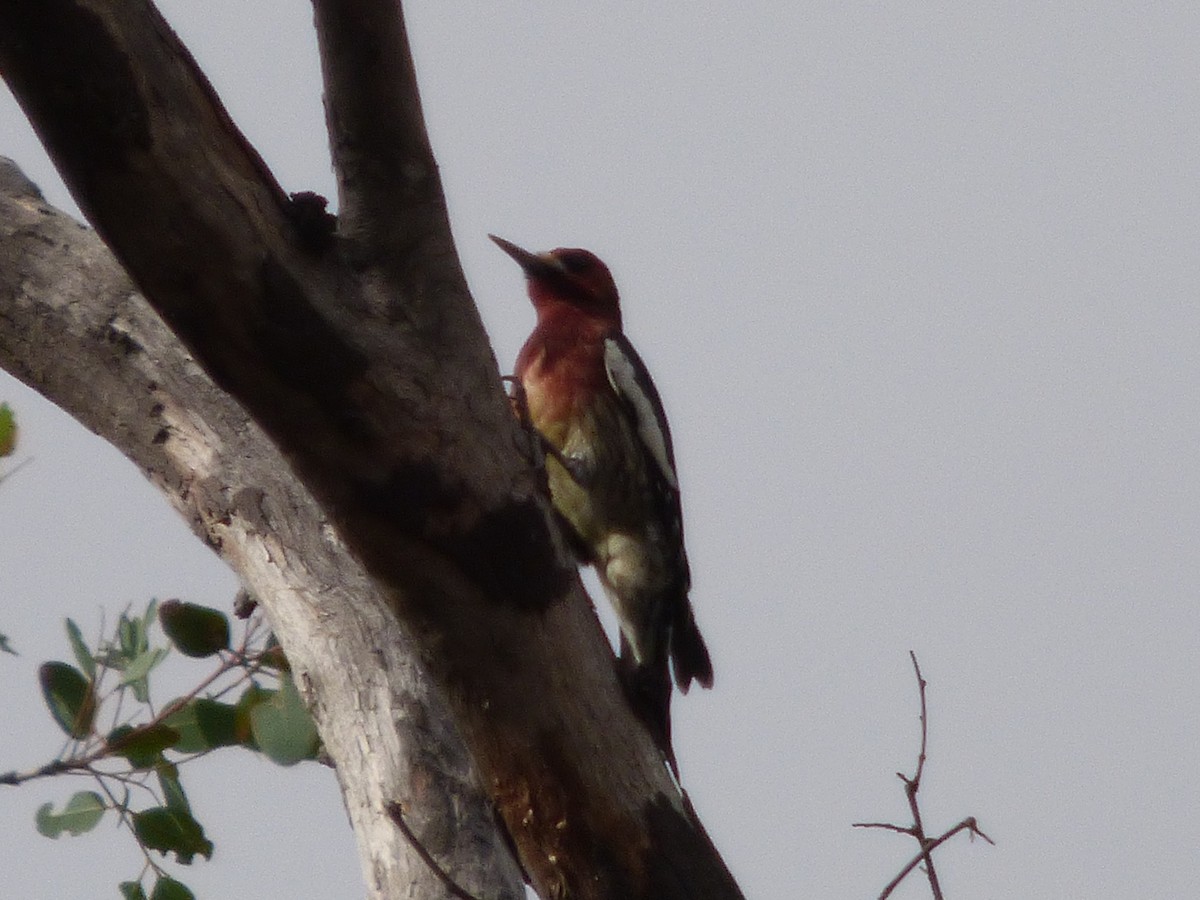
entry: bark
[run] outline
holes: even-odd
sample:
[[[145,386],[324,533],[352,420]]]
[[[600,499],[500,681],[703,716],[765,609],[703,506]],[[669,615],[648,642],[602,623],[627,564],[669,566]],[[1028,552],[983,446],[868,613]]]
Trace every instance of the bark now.
[[[155,483],[201,538],[226,559],[265,608],[315,708],[325,746],[334,760],[371,897],[446,897],[436,876],[380,810],[387,801],[401,801],[422,843],[456,881],[482,897],[522,898],[521,879],[442,701],[413,659],[413,649],[366,573],[329,529],[318,507],[264,433],[229,396],[216,387],[140,295],[96,233],[47,205],[9,160],[0,158],[0,365],[119,448]]]
[[[737,886],[617,688],[610,651],[573,569],[523,434],[508,410],[495,363],[453,250],[436,167],[424,129],[403,25],[395,0],[314,0],[342,215],[335,234],[310,203],[290,201],[233,125],[184,48],[146,0],[1,0],[0,71],[29,115],[78,202],[159,315],[217,386],[245,409],[271,451],[254,446],[248,466],[289,467],[303,488],[277,494],[249,475],[204,465],[231,454],[250,425],[199,418],[187,384],[171,406],[155,397],[160,382],[114,391],[109,438],[130,456],[155,452],[133,446],[147,441],[177,455],[163,486],[186,504],[198,493],[200,528],[250,583],[261,567],[282,560],[307,570],[324,521],[336,536],[321,539],[361,561],[363,581],[346,587],[341,566],[301,578],[307,600],[293,605],[297,582],[260,595],[305,681],[348,797],[366,801],[354,823],[364,847],[386,817],[382,806],[423,781],[345,786],[359,777],[350,745],[364,727],[369,740],[390,741],[396,709],[381,716],[377,701],[393,673],[377,655],[381,645],[403,657],[403,641],[436,686],[536,889],[544,897],[737,897]],[[373,689],[350,730],[336,735],[334,659]],[[43,392],[53,393],[55,362],[29,363],[25,345],[14,343],[6,361]],[[27,289],[1,295],[5,319],[18,318]],[[218,505],[210,496],[238,505],[227,523],[205,518]],[[348,647],[341,632],[360,626],[364,643]],[[346,589],[331,603],[327,592],[334,583]]]

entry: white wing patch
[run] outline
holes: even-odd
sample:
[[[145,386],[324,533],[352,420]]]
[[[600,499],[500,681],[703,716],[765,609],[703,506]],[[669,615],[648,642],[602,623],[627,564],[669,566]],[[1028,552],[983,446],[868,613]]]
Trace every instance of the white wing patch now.
[[[665,423],[662,419],[661,405],[653,393],[654,388],[644,367],[638,359],[626,351],[619,341],[613,338],[606,338],[604,344],[604,359],[608,380],[617,394],[630,402],[636,414],[636,424],[638,436],[649,451],[672,489],[678,490],[676,474],[672,463]]]

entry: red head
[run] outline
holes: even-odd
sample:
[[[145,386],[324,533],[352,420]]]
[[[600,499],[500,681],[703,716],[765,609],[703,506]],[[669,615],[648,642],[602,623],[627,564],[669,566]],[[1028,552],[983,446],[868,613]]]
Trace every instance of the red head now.
[[[535,307],[539,312],[557,303],[565,303],[589,314],[609,321],[619,328],[621,323],[618,293],[609,269],[598,257],[586,250],[574,248],[559,248],[537,255],[494,235],[488,236],[520,265],[527,278],[529,295]]]

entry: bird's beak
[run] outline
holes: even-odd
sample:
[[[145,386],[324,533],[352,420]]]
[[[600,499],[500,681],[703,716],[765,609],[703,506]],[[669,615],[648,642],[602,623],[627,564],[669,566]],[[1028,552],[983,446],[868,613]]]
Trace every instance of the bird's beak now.
[[[520,265],[526,276],[531,278],[561,272],[562,268],[558,261],[548,254],[534,254],[505,239],[489,233],[489,238]]]

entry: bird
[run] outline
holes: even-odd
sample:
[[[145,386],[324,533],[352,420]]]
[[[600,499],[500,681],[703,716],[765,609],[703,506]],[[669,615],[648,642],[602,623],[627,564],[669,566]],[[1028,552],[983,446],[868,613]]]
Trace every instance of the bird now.
[[[644,723],[678,778],[670,731],[671,678],[684,694],[694,681],[709,689],[713,683],[712,662],[689,601],[690,571],[684,545],[680,493],[671,436],[660,397],[644,363],[624,333],[618,291],[610,270],[595,254],[580,248],[560,248],[536,254],[493,234],[488,236],[522,268],[537,319],[533,330],[517,356],[514,373],[523,412],[542,445],[551,500],[580,562],[592,566],[617,615],[619,630],[618,675],[634,713]]]

